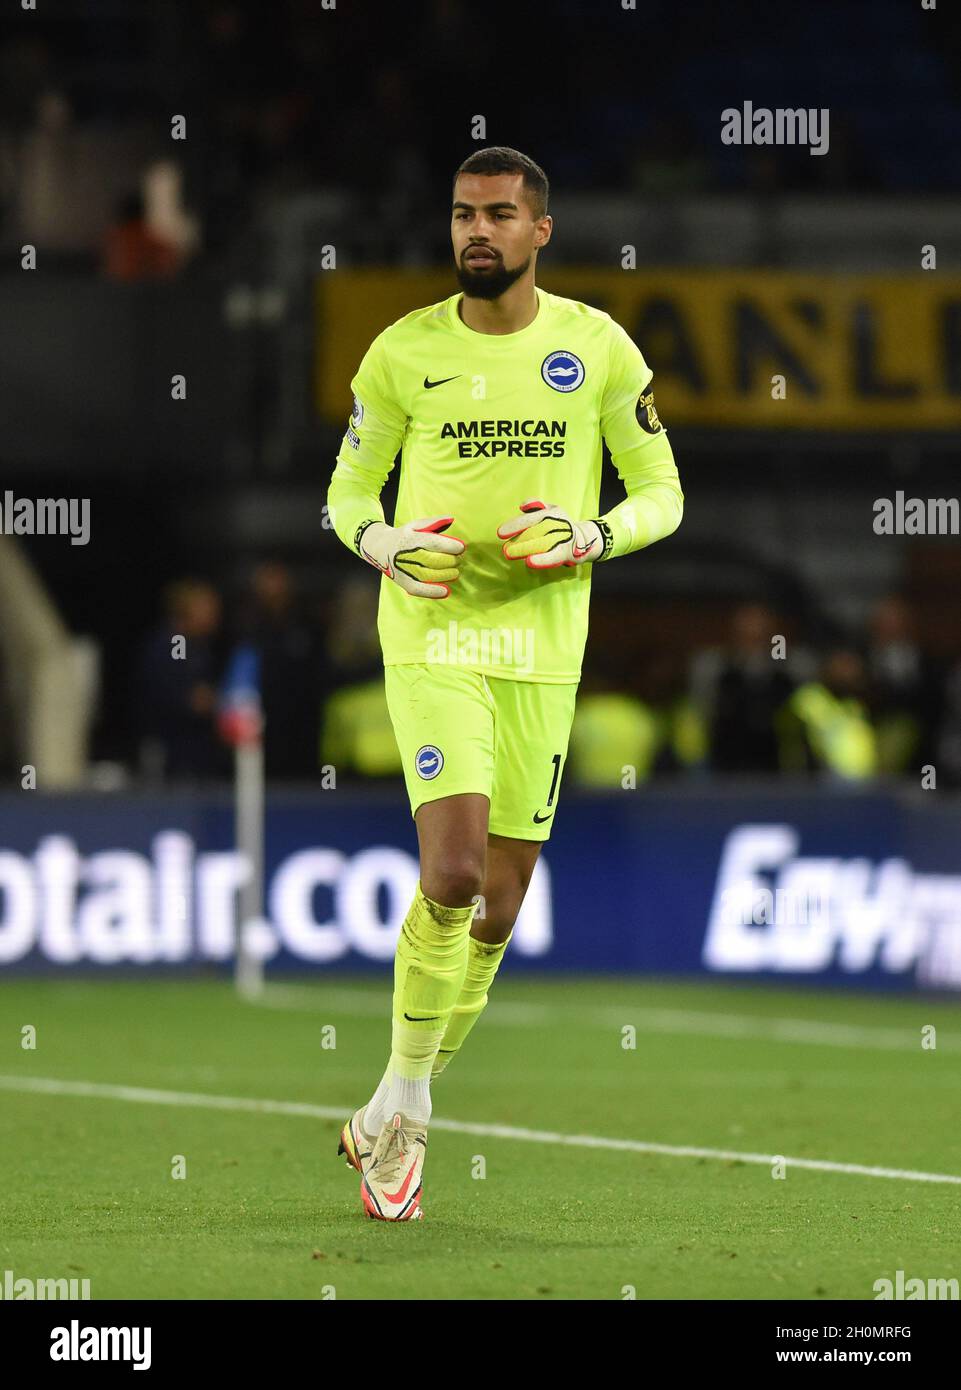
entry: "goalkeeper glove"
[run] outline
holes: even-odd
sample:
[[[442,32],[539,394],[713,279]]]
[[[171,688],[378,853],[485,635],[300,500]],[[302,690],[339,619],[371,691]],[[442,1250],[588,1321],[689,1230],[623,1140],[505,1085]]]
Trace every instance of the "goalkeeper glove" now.
[[[417,519],[400,526],[392,526],[380,521],[368,522],[357,530],[353,543],[360,556],[412,595],[436,599],[447,598],[450,592],[448,585],[458,578],[456,558],[466,549],[466,543],[454,537],[439,535],[454,521],[452,516]]]
[[[508,541],[502,549],[507,559],[525,558],[528,567],[538,569],[577,565],[598,560],[604,553],[605,537],[597,521],[573,522],[560,507],[531,500],[521,505],[521,515],[498,527],[497,536]]]

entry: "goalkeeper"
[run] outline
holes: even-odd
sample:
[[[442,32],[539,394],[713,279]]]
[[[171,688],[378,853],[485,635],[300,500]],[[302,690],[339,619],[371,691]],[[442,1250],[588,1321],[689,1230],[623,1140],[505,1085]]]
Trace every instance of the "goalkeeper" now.
[[[328,492],[329,514],[339,539],[383,575],[378,615],[387,698],[419,841],[420,879],[401,930],[395,958],[391,1054],[380,1084],[342,1129],[340,1150],[361,1175],[361,1198],[369,1216],[392,1221],[420,1217],[432,1080],[451,1062],[480,1016],[557,809],[587,631],[592,567],[646,547],[676,530],[684,503],[669,442],[654,407],[650,369],[630,336],[603,311],[544,292],[535,283],[536,259],[551,237],[547,179],[538,165],[517,151],[493,147],[473,154],[455,175],[451,231],[460,294],[401,318],[373,341],[353,381],[354,406]],[[610,512],[598,515],[604,440],[627,495]],[[379,496],[400,449],[401,470],[394,526],[386,522]]]

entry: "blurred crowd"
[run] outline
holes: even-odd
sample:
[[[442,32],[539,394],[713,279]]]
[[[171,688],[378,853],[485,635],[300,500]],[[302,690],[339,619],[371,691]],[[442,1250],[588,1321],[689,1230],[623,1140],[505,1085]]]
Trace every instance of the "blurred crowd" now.
[[[894,594],[877,603],[865,632],[817,645],[803,640],[762,600],[734,606],[719,644],[692,650],[645,637],[643,604],[631,631],[610,638],[602,621],[588,643],[566,771],[569,783],[596,788],[630,787],[660,777],[811,775],[850,783],[895,776],[939,786],[961,786],[961,665],[934,660],[919,644],[911,605]],[[288,566],[271,560],[255,565],[248,584],[230,605],[209,581],[183,577],[167,587],[163,620],[141,645],[131,697],[138,774],[149,783],[220,780],[231,776],[231,752],[223,724],[227,675],[239,650],[255,652],[268,778],[315,783],[332,767],[340,781],[400,777],[401,768],[384,695],[382,664],[376,625],[377,583],[361,575],[345,584],[327,606],[309,603]]]
[[[961,666],[936,660],[919,644],[912,607],[894,594],[876,603],[865,632],[809,642],[763,601],[738,604],[730,614],[723,642],[691,651],[662,644],[645,651],[643,636],[628,648],[635,658],[602,651],[586,661],[571,744],[570,765],[575,780],[588,785],[617,785],[625,767],[636,767],[638,781],[661,774],[814,775],[850,782],[890,776],[920,779],[925,766],[933,767],[946,785],[961,785]]]

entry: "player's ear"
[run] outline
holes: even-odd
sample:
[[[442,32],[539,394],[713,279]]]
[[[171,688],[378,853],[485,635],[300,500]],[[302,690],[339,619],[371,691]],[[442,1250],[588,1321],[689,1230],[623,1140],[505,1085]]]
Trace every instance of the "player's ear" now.
[[[552,233],[553,221],[551,215],[546,215],[539,219],[536,225],[534,244],[535,248],[539,249],[548,243]]]

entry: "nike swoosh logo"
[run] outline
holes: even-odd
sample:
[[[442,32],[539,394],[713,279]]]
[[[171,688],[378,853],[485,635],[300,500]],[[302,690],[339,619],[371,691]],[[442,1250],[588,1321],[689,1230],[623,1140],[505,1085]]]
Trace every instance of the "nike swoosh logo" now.
[[[579,547],[575,542],[572,549],[572,552],[575,558],[581,558],[589,553],[591,545],[583,548]]]
[[[442,1016],[428,1016],[425,1018],[414,1018],[406,1013],[405,1010],[404,1017],[409,1021],[433,1021],[440,1018]]]
[[[542,823],[551,818],[553,811],[547,815],[541,817],[539,814],[535,813],[533,817],[533,821],[538,824]]]
[[[425,376],[423,385],[425,389],[431,389],[437,386],[441,385],[458,378],[460,374],[448,378],[440,379],[436,381],[431,381]]]
[[[393,578],[390,567],[382,565],[365,550],[361,544],[361,552],[365,559],[389,578]]]
[[[397,1204],[402,1203],[405,1199],[416,1167],[416,1163],[411,1165],[404,1182],[396,1194],[390,1194],[385,1191],[383,1195],[387,1201]]]

